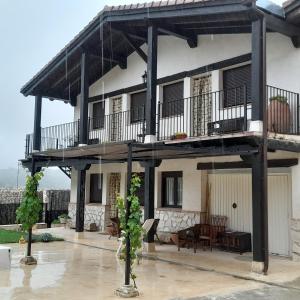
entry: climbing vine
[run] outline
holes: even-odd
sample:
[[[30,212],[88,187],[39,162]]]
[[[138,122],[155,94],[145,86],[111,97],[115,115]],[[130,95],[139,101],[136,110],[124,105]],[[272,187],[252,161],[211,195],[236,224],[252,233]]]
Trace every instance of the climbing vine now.
[[[137,252],[142,246],[142,241],[143,229],[141,223],[142,213],[138,196],[135,194],[141,185],[141,180],[138,175],[134,174],[131,180],[131,184],[129,194],[127,197],[130,207],[128,222],[126,222],[126,211],[125,202],[123,198],[119,196],[117,198],[117,205],[119,213],[120,225],[122,232],[123,241],[122,242],[123,246],[120,258],[125,261],[126,259],[126,238],[129,237],[130,239],[130,255],[131,259],[130,274],[131,279],[133,280],[134,286],[136,289],[136,281],[135,283],[136,276],[133,272],[133,265],[137,258]]]

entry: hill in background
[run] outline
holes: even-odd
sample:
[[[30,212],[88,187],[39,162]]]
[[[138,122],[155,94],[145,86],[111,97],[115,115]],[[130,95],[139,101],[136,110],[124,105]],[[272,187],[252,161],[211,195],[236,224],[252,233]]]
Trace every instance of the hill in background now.
[[[48,168],[44,170],[44,176],[40,183],[39,189],[70,189],[70,180],[60,169],[56,168]],[[25,186],[25,180],[27,175],[30,175],[21,166],[18,171],[18,168],[0,169],[0,188],[17,188],[17,187],[21,188]]]

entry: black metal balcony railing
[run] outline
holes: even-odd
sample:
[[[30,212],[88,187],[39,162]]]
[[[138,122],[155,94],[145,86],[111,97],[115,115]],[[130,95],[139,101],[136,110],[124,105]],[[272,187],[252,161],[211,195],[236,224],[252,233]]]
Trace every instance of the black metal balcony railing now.
[[[158,136],[159,140],[164,140],[171,139],[177,133],[184,133],[190,137],[195,137],[229,133],[243,131],[247,131],[247,120],[251,118],[251,108],[247,100],[247,94],[246,87],[244,86],[224,91],[220,91],[201,94],[197,96],[173,101],[166,103],[159,103],[158,108]]]
[[[241,132],[249,130],[249,123],[252,117],[251,101],[245,86],[232,89],[202,94],[192,97],[165,103],[158,103],[156,123],[157,123],[157,138],[159,141],[171,139],[178,133],[183,133],[190,137],[196,137],[217,135],[221,135],[229,133]],[[88,130],[87,134],[88,138],[88,144],[100,144],[112,142],[117,142],[133,140],[140,142],[144,142],[145,130],[144,106],[138,109],[138,114],[134,111],[128,111],[107,115],[100,119],[89,119]],[[299,94],[274,87],[268,85],[267,90],[267,98],[268,130],[271,132],[298,135],[300,134],[299,119],[300,115],[299,98]],[[65,149],[78,146],[79,142],[79,131],[80,121],[75,121],[70,123],[44,128],[41,130],[41,151],[56,149]],[[32,152],[32,135],[26,135],[26,157]]]

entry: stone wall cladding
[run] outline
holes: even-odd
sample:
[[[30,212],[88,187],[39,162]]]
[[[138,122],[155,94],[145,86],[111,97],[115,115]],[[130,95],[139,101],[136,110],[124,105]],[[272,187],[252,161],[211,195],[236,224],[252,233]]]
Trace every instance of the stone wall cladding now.
[[[291,234],[292,250],[292,254],[293,260],[298,261],[300,261],[300,219],[291,219]]]
[[[98,229],[101,233],[105,231],[105,227],[107,220],[107,207],[104,205],[95,205],[87,204],[85,207],[85,211],[84,224],[85,228],[88,228],[91,223],[95,223],[97,225]],[[76,204],[74,203],[69,203],[69,216],[71,219],[71,227],[74,228],[76,223]]]
[[[0,189],[0,204],[15,203],[20,203],[22,199],[24,190],[22,189],[8,189],[2,188],[4,189]],[[39,194],[40,199],[43,199],[43,192],[40,191]]]
[[[160,220],[158,227],[158,231],[161,232],[168,232],[166,233],[176,232],[182,229],[184,229],[193,226],[198,223],[200,223],[200,212],[191,212],[187,211],[173,210],[157,209],[155,213],[155,218],[159,218]]]

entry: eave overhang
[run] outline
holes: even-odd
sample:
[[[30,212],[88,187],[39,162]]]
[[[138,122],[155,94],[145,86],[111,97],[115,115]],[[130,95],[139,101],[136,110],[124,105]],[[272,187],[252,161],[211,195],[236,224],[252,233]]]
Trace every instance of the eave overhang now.
[[[150,21],[162,29],[159,34],[169,34],[173,32],[189,40],[189,35],[194,36],[205,34],[232,33],[242,33],[251,32],[251,21],[265,15],[267,23],[268,30],[281,32],[291,37],[300,36],[300,28],[288,23],[283,19],[262,10],[255,6],[255,1],[249,0],[199,0],[192,3],[160,6],[156,6],[151,3],[140,6],[106,7],[63,49],[38,73],[27,83],[22,87],[21,92],[24,96],[34,95],[40,95],[47,98],[68,101],[76,105],[76,97],[80,92],[80,54],[86,52],[89,56],[90,61],[89,74],[91,84],[98,80],[113,68],[119,65],[122,68],[126,68],[126,59],[135,50],[125,37],[124,32],[129,35],[134,42],[136,47],[140,47],[146,42],[147,34],[147,27]]]

